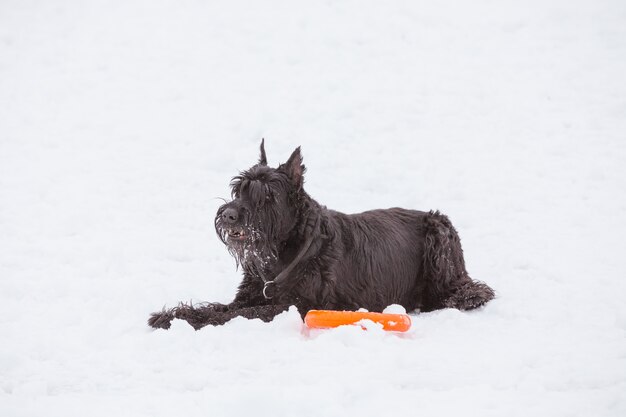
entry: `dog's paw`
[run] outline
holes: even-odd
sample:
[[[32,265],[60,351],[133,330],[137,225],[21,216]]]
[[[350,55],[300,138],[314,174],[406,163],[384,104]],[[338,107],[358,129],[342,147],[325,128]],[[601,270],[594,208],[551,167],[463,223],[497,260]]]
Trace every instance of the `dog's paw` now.
[[[472,310],[481,307],[488,302],[483,298],[478,297],[474,296],[464,298],[460,299],[456,298],[447,300],[446,305],[447,308],[455,308],[462,311]]]
[[[457,290],[453,295],[444,302],[444,306],[448,308],[455,308],[463,311],[475,309],[481,307],[491,300],[495,297],[494,291],[490,287],[483,283],[478,281],[472,281],[457,289]]]
[[[175,318],[171,311],[163,310],[164,311],[152,313],[148,321],[148,325],[153,328],[158,329],[158,328],[165,329],[169,329],[171,326],[171,321]]]

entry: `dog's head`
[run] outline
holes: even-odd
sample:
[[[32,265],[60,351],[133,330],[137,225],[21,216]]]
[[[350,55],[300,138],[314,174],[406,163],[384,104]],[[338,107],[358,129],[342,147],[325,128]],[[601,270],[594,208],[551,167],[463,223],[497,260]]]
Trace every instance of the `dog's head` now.
[[[305,169],[299,147],[293,152],[288,161],[277,168],[268,167],[263,140],[260,147],[260,157],[257,164],[233,178],[230,185],[232,200],[219,208],[215,220],[216,231],[219,237],[239,264],[244,264],[250,261],[258,265],[263,266],[274,261],[277,257],[282,245],[286,242],[297,223],[300,212],[300,203],[303,193],[303,176]]]

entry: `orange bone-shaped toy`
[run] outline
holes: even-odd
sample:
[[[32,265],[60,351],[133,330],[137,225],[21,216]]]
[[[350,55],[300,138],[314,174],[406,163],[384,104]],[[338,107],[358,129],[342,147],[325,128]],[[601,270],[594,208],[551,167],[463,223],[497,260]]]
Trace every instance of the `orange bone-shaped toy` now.
[[[365,312],[343,311],[321,310],[312,310],[307,313],[305,320],[306,325],[311,328],[331,328],[343,325],[358,324],[359,321],[366,319],[383,325],[383,329],[389,331],[405,332],[411,327],[411,321],[409,316],[405,314],[396,314]]]

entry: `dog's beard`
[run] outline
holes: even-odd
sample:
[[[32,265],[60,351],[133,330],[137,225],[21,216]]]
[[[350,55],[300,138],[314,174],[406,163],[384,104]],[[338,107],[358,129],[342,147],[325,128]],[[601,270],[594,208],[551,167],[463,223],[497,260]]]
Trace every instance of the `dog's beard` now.
[[[252,226],[249,221],[255,219],[247,219],[244,225],[233,226],[223,224],[221,217],[218,213],[215,223],[217,233],[220,239],[225,245],[230,254],[234,257],[238,268],[241,264],[246,268],[253,267],[262,273],[272,264],[278,259],[278,247],[272,240],[268,238],[268,234],[259,227]]]
[[[235,258],[237,265],[253,266],[263,271],[271,264],[275,262],[277,258],[277,248],[269,241],[265,238],[263,233],[257,229],[249,228],[244,228],[245,240],[233,240],[226,238],[225,244],[230,254]]]

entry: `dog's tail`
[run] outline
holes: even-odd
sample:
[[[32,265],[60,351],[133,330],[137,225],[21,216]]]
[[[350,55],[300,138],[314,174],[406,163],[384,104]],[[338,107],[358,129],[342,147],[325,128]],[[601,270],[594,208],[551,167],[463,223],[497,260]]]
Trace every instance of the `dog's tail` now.
[[[425,222],[424,270],[426,279],[426,288],[428,303],[427,309],[446,308],[456,308],[460,310],[470,310],[482,306],[495,297],[495,293],[489,286],[482,282],[473,280],[466,271],[460,239],[456,231],[447,216],[440,213],[431,211],[426,217]]]

